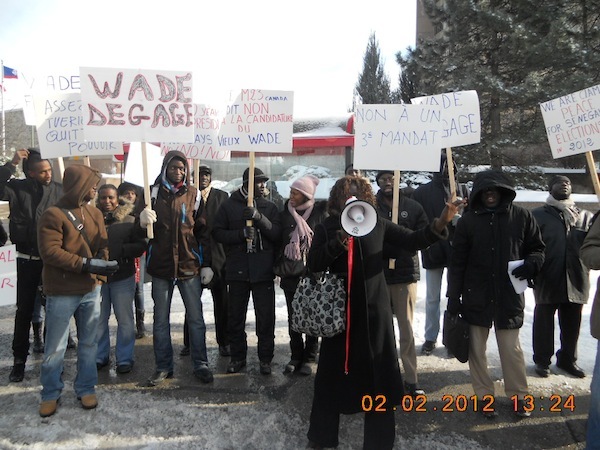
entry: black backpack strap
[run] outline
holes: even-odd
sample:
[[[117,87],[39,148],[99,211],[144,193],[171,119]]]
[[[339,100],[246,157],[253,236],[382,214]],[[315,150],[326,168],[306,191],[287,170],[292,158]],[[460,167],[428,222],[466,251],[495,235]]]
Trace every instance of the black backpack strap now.
[[[93,255],[92,247],[84,228],[84,226],[78,218],[69,210],[62,208],[60,208],[74,226],[81,234],[90,249],[90,253]]]

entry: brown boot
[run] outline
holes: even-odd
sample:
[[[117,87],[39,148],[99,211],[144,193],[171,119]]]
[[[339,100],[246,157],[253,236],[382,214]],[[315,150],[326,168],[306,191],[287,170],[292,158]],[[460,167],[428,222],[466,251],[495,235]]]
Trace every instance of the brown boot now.
[[[44,343],[42,333],[42,323],[32,323],[33,329],[33,353],[44,353]]]
[[[146,331],[144,323],[144,318],[145,312],[143,311],[136,310],[136,339],[140,339],[145,337],[145,333]]]
[[[39,413],[41,417],[47,417],[51,416],[56,412],[59,400],[57,399],[58,400],[53,400],[41,401],[39,409]]]
[[[89,394],[81,397],[80,399],[83,409],[87,409],[87,410],[96,408],[98,404],[97,398],[96,394]]]

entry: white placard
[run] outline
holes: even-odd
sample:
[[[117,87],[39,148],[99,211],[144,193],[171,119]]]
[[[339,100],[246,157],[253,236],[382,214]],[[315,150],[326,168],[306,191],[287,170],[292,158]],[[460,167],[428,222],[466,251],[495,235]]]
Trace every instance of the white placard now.
[[[234,101],[227,106],[219,132],[218,142],[221,149],[233,151],[277,153],[291,153],[293,146],[293,92],[289,91],[264,90],[256,89],[243,89]]]
[[[550,147],[554,159],[600,149],[600,84],[540,104],[542,114]]]
[[[527,289],[528,285],[528,280],[521,280],[512,274],[512,271],[516,268],[521,266],[524,264],[524,260],[516,260],[508,262],[508,274],[514,289],[517,294],[522,294]]]
[[[140,142],[132,142],[129,149],[124,177],[124,181],[130,182],[139,186],[144,186],[143,166],[142,155],[142,146]],[[146,144],[146,150],[148,166],[148,175],[149,185],[153,185],[156,178],[160,173],[162,165],[163,159],[160,148],[151,144]]]
[[[61,157],[123,154],[123,146],[121,142],[105,142],[83,141],[83,125],[81,98],[80,93],[51,93],[47,96],[35,96],[33,100],[36,114],[36,128],[42,157],[47,159]]]
[[[17,296],[16,292],[17,282],[16,249],[16,245],[7,245],[0,248],[0,306],[15,305]]]
[[[355,168],[366,169],[383,169],[413,171],[439,171],[441,123],[440,108],[436,106],[403,104],[389,104],[371,105],[367,104],[357,106],[355,113],[355,140],[353,164]]]
[[[479,143],[481,139],[481,122],[479,101],[477,92],[474,89],[469,91],[461,91],[421,97],[411,99],[412,104],[425,104],[441,107],[441,113],[442,129],[441,138],[441,148],[448,148]]]
[[[218,135],[221,123],[223,119],[218,108],[203,104],[194,104],[194,140],[189,143],[162,143],[161,147],[163,155],[170,151],[177,150],[185,154],[188,159],[220,161],[230,161],[231,157],[231,152],[220,148],[218,139]]]
[[[63,72],[58,72],[46,74],[23,74],[21,78],[24,84],[24,105],[23,110],[26,124],[30,126],[36,126],[37,124],[34,106],[34,96],[40,96],[44,97],[60,93],[80,92],[79,73],[75,73],[71,70],[66,70]]]
[[[192,101],[192,73],[188,71],[167,71],[80,67],[80,79],[83,108],[82,113],[84,120],[83,127],[85,140],[94,141],[108,140],[150,142],[191,142],[194,138],[194,109]]]

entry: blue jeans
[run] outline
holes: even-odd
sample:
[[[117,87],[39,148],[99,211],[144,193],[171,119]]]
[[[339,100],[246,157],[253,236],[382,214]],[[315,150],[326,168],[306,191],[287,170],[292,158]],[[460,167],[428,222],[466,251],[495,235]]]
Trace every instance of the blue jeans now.
[[[590,407],[587,425],[587,442],[586,449],[600,449],[600,341],[598,341],[596,358],[591,385],[591,390]]]
[[[153,341],[156,366],[156,371],[173,372],[174,364],[170,328],[170,316],[171,304],[174,287],[178,287],[185,306],[185,316],[189,324],[190,352],[194,370],[208,366],[208,362],[205,335],[206,331],[201,302],[202,289],[200,277],[196,276],[190,279],[180,280],[182,279],[170,280],[153,277],[152,282],[152,295],[154,303]]]
[[[43,401],[59,399],[64,385],[62,378],[63,366],[69,331],[69,324],[71,317],[75,317],[77,328],[78,343],[77,352],[77,372],[74,384],[74,390],[78,398],[95,392],[95,386],[97,382],[96,356],[97,348],[97,330],[100,313],[100,288],[98,284],[92,291],[84,295],[53,295],[47,297],[46,306],[46,330],[44,359],[41,368],[40,380],[42,385],[41,396]]]
[[[109,321],[112,306],[118,323],[115,353],[117,366],[125,364],[133,364],[134,360],[135,328],[133,309],[133,302],[135,290],[135,275],[125,279],[104,284],[101,289],[102,302],[97,336],[98,340],[98,349],[96,359],[96,363],[105,364],[109,362],[110,348]]]
[[[440,294],[444,269],[443,267],[438,269],[426,269],[426,310],[425,333],[425,340],[436,342],[439,334],[440,326]]]

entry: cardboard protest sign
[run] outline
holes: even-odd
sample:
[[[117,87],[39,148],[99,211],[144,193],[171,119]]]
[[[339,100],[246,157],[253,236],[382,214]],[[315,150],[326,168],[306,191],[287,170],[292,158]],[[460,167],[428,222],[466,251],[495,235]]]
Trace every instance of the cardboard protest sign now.
[[[80,92],[79,73],[73,70],[65,70],[62,72],[57,72],[42,74],[33,74],[24,73],[21,78],[24,84],[24,104],[23,111],[25,119],[25,123],[30,126],[36,126],[37,122],[34,104],[34,97],[39,96],[44,97],[62,93]]]
[[[219,130],[218,143],[221,149],[233,151],[279,153],[291,153],[293,146],[292,140],[293,128],[293,91],[284,91],[249,89],[243,89],[234,102],[228,105]]]
[[[83,107],[82,111],[84,136],[86,140],[95,141],[111,140],[116,141],[163,142],[191,142],[194,138],[194,107],[192,101],[192,73],[188,71],[179,72],[175,71],[140,70],[109,68],[95,68],[81,67],[80,72],[80,81]]]
[[[8,245],[6,246],[0,247],[0,306],[11,305],[15,305],[16,303],[17,270],[16,263],[16,245]]]
[[[53,93],[46,96],[34,96],[34,103],[36,118],[36,126],[41,155],[46,158],[99,155],[108,155],[123,154],[123,146],[121,142],[104,142],[84,141],[83,136],[83,123],[81,98],[79,93]]]
[[[555,159],[600,149],[600,84],[540,104],[542,114],[552,154]]]
[[[144,186],[144,179],[142,155],[142,144],[138,142],[132,142],[129,149],[125,171],[124,180],[139,186]],[[146,144],[147,152],[147,170],[149,182],[153,183],[155,179],[160,173],[164,156],[161,152],[160,148],[151,144]]]
[[[439,171],[440,153],[441,118],[440,107],[429,105],[391,104],[368,105],[358,105],[355,114],[355,128],[354,167],[364,169],[378,169],[382,168],[413,171]]]
[[[481,125],[480,108],[477,91],[471,90],[469,91],[461,91],[421,97],[412,98],[410,103],[417,104],[426,104],[432,106],[437,106],[441,108],[441,112],[442,132],[440,138],[440,148],[445,148],[475,144],[480,142],[481,138]]]
[[[220,148],[218,139],[218,135],[222,119],[219,109],[214,107],[203,104],[194,104],[194,139],[188,143],[162,143],[161,147],[163,155],[172,150],[178,150],[185,154],[188,159],[201,160],[226,161],[230,161],[231,157],[231,152]]]

